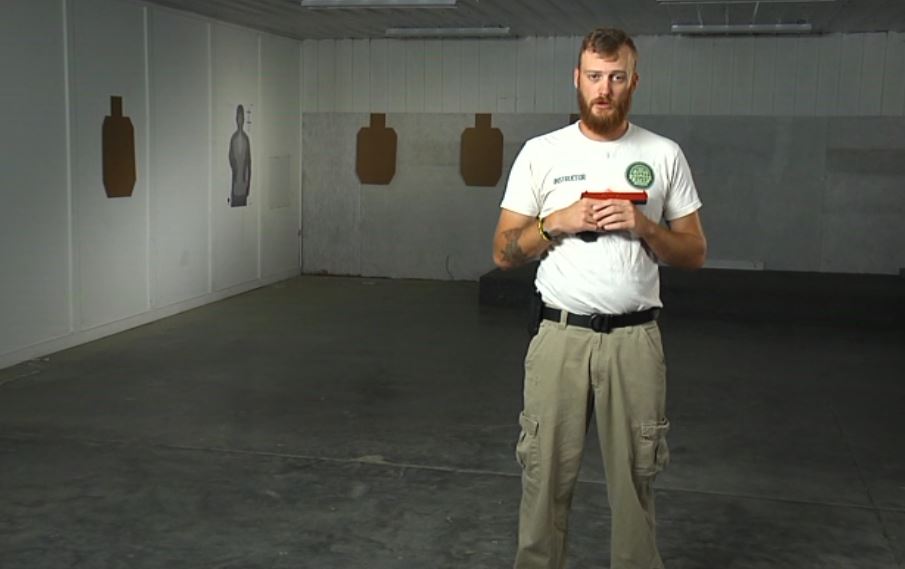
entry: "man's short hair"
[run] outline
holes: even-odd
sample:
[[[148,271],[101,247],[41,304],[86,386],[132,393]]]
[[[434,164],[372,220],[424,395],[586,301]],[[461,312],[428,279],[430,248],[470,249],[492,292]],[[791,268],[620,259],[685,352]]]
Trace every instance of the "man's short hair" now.
[[[578,65],[580,68],[581,55],[586,51],[608,56],[612,56],[618,53],[619,49],[623,46],[627,46],[631,51],[636,62],[638,58],[637,50],[633,41],[625,32],[619,29],[611,28],[597,28],[584,37],[578,56]]]

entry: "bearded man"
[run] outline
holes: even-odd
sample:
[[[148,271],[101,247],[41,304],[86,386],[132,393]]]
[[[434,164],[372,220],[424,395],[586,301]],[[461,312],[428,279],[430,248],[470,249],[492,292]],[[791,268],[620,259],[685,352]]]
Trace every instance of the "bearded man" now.
[[[574,76],[581,121],[527,142],[512,166],[494,238],[493,255],[496,265],[508,270],[540,257],[535,286],[539,300],[536,332],[525,355],[524,401],[516,456],[523,470],[516,569],[560,569],[565,566],[568,518],[586,435],[592,416],[596,419],[611,512],[611,569],[660,569],[664,566],[656,545],[653,480],[667,463],[666,368],[657,319],[661,307],[658,262],[689,269],[701,268],[706,256],[706,242],[699,215],[700,201],[686,159],[677,143],[628,122],[631,100],[638,83],[637,50],[631,38],[618,29],[596,29],[583,39]]]

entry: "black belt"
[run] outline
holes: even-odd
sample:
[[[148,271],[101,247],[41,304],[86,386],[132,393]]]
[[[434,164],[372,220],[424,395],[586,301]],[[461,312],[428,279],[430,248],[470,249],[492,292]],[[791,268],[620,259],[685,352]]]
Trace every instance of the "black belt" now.
[[[608,333],[615,328],[637,325],[655,320],[659,313],[659,308],[651,308],[646,310],[632,313],[616,315],[602,314],[583,315],[568,313],[566,324],[590,329],[596,332]],[[560,322],[563,311],[544,305],[542,315],[544,319]]]

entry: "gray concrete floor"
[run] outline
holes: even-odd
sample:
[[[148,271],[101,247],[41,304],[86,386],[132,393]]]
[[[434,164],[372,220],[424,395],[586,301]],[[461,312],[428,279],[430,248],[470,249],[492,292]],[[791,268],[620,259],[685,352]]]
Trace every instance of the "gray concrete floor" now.
[[[0,372],[0,565],[3,569],[84,568],[503,568],[511,566],[520,487],[513,451],[521,393],[521,363],[528,338],[520,309],[479,306],[477,284],[303,276]],[[905,332],[889,329],[670,317],[667,309],[662,320],[669,369],[672,464],[657,481],[660,548],[669,569],[840,568],[905,568]],[[573,509],[569,568],[607,567],[609,522],[599,453],[591,436]]]

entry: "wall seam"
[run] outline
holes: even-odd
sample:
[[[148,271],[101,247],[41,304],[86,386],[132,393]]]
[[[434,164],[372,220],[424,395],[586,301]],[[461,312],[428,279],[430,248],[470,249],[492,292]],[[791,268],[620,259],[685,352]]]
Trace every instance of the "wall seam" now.
[[[69,334],[75,332],[77,316],[76,300],[75,224],[75,212],[73,190],[72,130],[72,97],[70,64],[71,66],[71,36],[69,28],[70,13],[69,6],[69,0],[61,0],[62,18],[63,47],[64,96],[66,176],[66,188],[68,235],[68,268]]]
[[[207,31],[207,69],[208,75],[207,79],[208,87],[208,140],[207,149],[208,155],[207,159],[208,165],[208,221],[207,225],[208,235],[207,246],[208,276],[208,293],[214,292],[213,233],[213,147],[214,142],[213,131],[213,26],[209,21],[206,25]]]
[[[146,5],[142,10],[143,17],[144,47],[145,110],[145,174],[146,238],[146,283],[147,287],[146,310],[151,310],[154,305],[152,248],[152,233],[151,229],[152,215],[151,209],[152,205],[151,194],[152,190],[151,159],[151,105],[149,19],[149,9]]]

